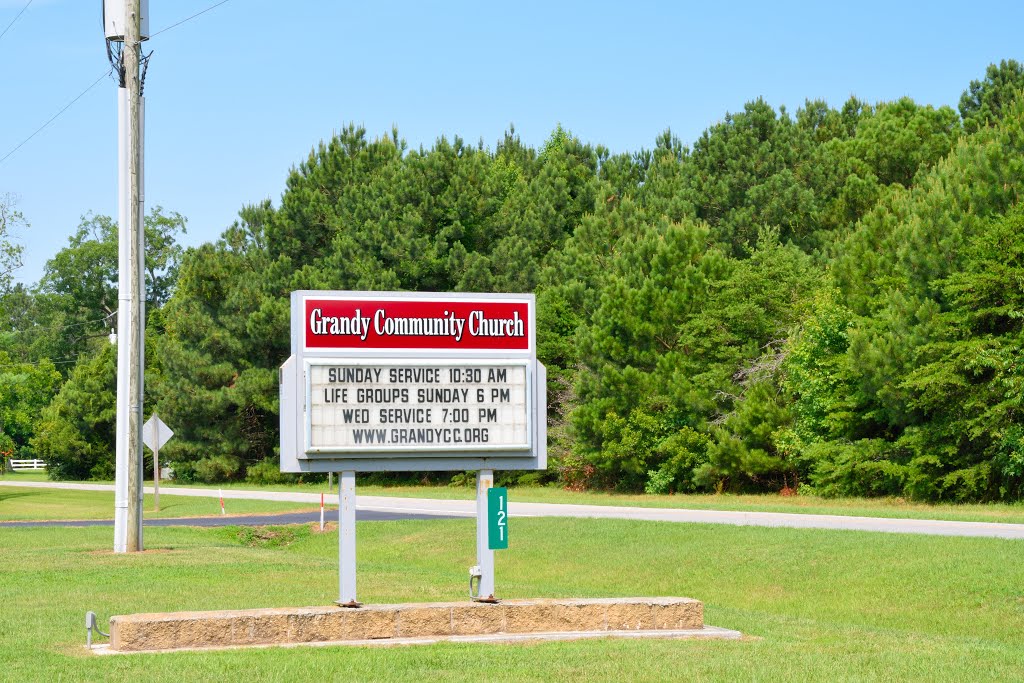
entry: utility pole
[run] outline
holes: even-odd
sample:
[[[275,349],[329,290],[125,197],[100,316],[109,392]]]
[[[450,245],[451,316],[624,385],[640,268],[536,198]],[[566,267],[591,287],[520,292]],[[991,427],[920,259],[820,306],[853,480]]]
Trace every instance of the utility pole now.
[[[128,172],[129,178],[129,222],[128,277],[130,305],[128,339],[130,358],[128,364],[128,404],[127,455],[128,486],[127,552],[143,550],[142,521],[142,444],[141,440],[143,379],[142,375],[143,305],[144,298],[141,294],[142,259],[144,248],[144,238],[141,227],[141,192],[140,69],[141,49],[140,32],[141,0],[127,0],[125,10],[125,37],[123,55],[128,106],[129,132]]]
[[[142,493],[143,471],[142,430],[145,310],[143,203],[143,147],[144,101],[141,96],[144,76],[141,42],[148,37],[148,0],[104,0],[104,25],[111,62],[118,71],[120,83],[118,103],[119,137],[119,224],[118,349],[114,552],[140,552],[143,548],[142,521]]]

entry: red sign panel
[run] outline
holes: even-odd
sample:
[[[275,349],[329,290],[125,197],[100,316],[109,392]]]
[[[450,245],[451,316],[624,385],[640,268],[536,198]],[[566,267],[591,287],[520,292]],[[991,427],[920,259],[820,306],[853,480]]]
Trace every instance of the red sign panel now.
[[[419,349],[442,350],[501,350],[530,351],[530,309],[527,301],[489,300],[422,299],[390,300],[306,298],[304,310],[305,314],[304,332],[306,348],[315,349]]]

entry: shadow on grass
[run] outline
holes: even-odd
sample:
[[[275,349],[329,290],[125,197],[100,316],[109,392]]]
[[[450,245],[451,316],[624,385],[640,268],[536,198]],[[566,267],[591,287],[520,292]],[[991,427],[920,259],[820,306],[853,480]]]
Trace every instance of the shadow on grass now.
[[[0,493],[0,503],[9,500],[16,498],[38,495],[34,493],[28,492],[14,492],[10,493]]]

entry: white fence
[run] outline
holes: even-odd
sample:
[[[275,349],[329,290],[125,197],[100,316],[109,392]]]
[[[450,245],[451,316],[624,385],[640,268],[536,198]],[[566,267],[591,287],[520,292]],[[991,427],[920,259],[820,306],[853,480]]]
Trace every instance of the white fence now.
[[[11,467],[13,471],[45,470],[47,465],[44,461],[37,459],[26,459],[20,460],[12,459],[10,461]]]

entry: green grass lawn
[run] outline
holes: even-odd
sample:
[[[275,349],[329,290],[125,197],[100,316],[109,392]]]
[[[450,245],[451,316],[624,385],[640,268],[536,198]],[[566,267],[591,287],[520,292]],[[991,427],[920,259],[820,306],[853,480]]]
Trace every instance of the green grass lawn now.
[[[740,642],[638,641],[609,640],[519,645],[446,644],[396,648],[293,648],[99,657],[84,653],[84,612],[93,609],[103,622],[111,615],[137,612],[330,604],[337,596],[337,535],[288,526],[284,545],[265,546],[238,529],[153,528],[147,531],[147,553],[120,557],[108,552],[110,529],[0,529],[0,679],[16,681],[136,681],[244,680],[478,681],[853,680],[1020,680],[1024,667],[1024,543],[1010,540],[604,520],[526,518],[512,521],[510,550],[497,554],[498,596],[509,598],[679,595],[704,600],[707,623],[740,630],[748,637]],[[466,599],[466,568],[474,561],[474,523],[470,519],[358,523],[359,598],[370,603]]]
[[[83,491],[60,489],[46,489],[22,487],[0,487],[0,521],[113,519],[114,492]],[[220,515],[219,501],[215,498],[201,498],[169,495],[163,492],[160,497],[160,512],[154,512],[153,497],[149,495],[144,496],[144,519]],[[319,509],[307,504],[297,503],[230,499],[225,501],[225,508],[228,514],[286,512]]]
[[[658,495],[568,491],[554,487],[516,487],[510,489],[510,500],[517,502],[559,503],[616,506],[626,506],[772,512],[965,521],[1024,523],[1024,503],[1008,504],[935,504],[917,503],[898,498],[860,498],[828,499],[815,496],[741,495],[726,494],[716,495]],[[465,500],[474,499],[473,487],[441,486],[373,486],[362,484],[357,478],[357,494],[364,495]],[[195,488],[310,492],[317,493],[328,490],[326,483],[259,486],[245,482],[224,484],[180,484]],[[6,474],[0,481],[46,481],[46,474],[38,473]],[[179,484],[165,482],[162,486],[171,487]]]

